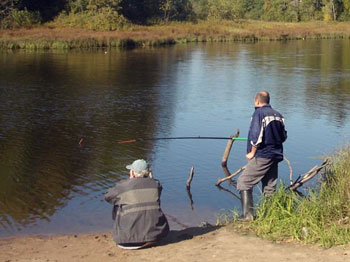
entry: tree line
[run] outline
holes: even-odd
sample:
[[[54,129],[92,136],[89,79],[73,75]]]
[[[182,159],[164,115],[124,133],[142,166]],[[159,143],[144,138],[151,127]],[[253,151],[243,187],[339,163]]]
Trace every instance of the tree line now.
[[[290,22],[313,21],[350,21],[350,0],[49,0],[1,0],[0,5],[0,24],[2,28],[8,28],[29,27],[40,23],[52,22],[66,26],[86,28],[98,30],[114,30],[132,24],[156,24],[173,21],[221,20],[250,19],[257,20]]]

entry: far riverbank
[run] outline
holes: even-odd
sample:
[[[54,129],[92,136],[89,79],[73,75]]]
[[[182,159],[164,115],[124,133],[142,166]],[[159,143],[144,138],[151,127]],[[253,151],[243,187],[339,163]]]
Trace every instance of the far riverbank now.
[[[203,22],[195,24],[191,23],[174,23],[165,25],[147,26],[133,26],[122,30],[105,32],[74,28],[63,28],[50,25],[45,25],[29,29],[5,30],[0,30],[0,49],[70,49],[81,48],[85,49],[96,48],[120,48],[151,47],[193,42],[224,42],[245,41],[249,42],[264,41],[298,40],[315,39],[350,39],[350,22],[318,22],[296,23],[269,22],[255,21],[222,21],[220,22]]]

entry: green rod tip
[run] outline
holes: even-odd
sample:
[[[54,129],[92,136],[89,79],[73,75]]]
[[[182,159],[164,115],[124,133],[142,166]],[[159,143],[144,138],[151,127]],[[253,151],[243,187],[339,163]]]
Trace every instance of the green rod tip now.
[[[232,140],[243,141],[247,141],[248,139],[249,138],[241,137],[232,137]]]

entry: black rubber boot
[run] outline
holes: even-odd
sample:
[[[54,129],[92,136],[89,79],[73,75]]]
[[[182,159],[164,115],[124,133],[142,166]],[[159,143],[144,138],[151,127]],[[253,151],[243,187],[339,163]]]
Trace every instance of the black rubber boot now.
[[[254,207],[252,190],[245,190],[240,192],[242,209],[242,214],[239,218],[239,219],[246,220],[253,220],[254,218]]]

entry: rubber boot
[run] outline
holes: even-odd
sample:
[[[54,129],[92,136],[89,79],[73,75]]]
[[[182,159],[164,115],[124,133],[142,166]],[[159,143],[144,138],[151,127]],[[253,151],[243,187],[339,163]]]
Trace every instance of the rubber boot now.
[[[241,200],[242,210],[242,214],[239,218],[239,219],[244,220],[253,220],[254,218],[254,207],[252,190],[242,190],[244,191],[240,191]]]

